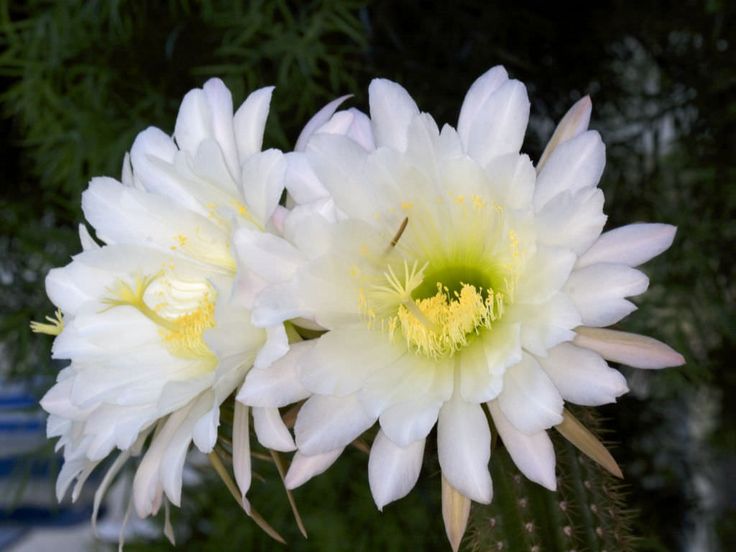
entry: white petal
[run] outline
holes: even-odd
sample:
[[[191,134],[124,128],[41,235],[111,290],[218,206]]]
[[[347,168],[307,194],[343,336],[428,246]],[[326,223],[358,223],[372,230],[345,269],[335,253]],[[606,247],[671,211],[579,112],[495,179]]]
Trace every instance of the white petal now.
[[[587,249],[598,238],[607,218],[603,211],[604,196],[602,191],[597,188],[585,188],[574,193],[564,192],[556,196],[546,204],[537,214],[535,221],[539,242],[546,245],[564,247],[570,249],[578,255]]]
[[[286,168],[286,163],[281,152],[272,148],[259,154],[253,155],[245,160],[242,165],[241,182],[244,197],[249,210],[261,225],[264,227],[275,211],[284,188],[284,179]]]
[[[174,134],[180,149],[188,152],[193,158],[199,145],[203,140],[214,136],[214,130],[212,124],[212,116],[206,93],[201,89],[193,89],[184,96],[177,117]]]
[[[514,152],[491,159],[487,164],[485,170],[494,192],[499,198],[500,203],[514,209],[524,209],[530,202],[533,196],[536,177],[536,173],[533,164],[527,155],[519,155]]]
[[[515,293],[524,304],[531,304],[548,302],[552,296],[559,291],[568,279],[577,258],[575,254],[570,250],[557,247],[539,246],[535,254],[528,262],[523,274],[519,280]]]
[[[310,164],[306,155],[300,152],[290,152],[285,154],[287,165],[285,176],[285,186],[289,193],[289,200],[293,200],[297,205],[307,204],[320,199],[329,197],[329,193],[315,173]]]
[[[460,364],[460,393],[463,399],[472,403],[484,402],[495,398],[501,391],[503,383],[503,365],[490,365],[486,350],[495,357],[497,355],[503,364],[507,362],[505,357],[502,361],[500,357],[507,356],[516,357],[514,363],[520,359],[521,350],[518,346],[519,329],[516,325],[515,337],[517,350],[513,351],[512,341],[496,340],[502,351],[495,351],[491,344],[485,344],[486,338],[466,348],[462,352],[459,360]],[[508,335],[509,326],[497,325],[490,334],[496,334],[498,329]],[[514,335],[510,333],[512,340]]]
[[[532,356],[524,353],[521,362],[507,369],[504,380],[504,388],[497,400],[500,407],[506,417],[518,430],[528,434],[533,434],[558,424],[562,421],[563,400],[552,382]]]
[[[564,293],[560,292],[552,296],[548,302],[532,305],[514,304],[505,315],[509,320],[521,323],[521,343],[524,349],[537,355],[544,356],[547,350],[561,342],[573,340],[575,334],[572,330],[581,324],[581,317],[571,299]]]
[[[136,182],[140,182],[145,190],[174,201],[194,211],[206,215],[206,210],[194,196],[192,191],[173,166],[178,150],[172,138],[156,128],[150,127],[138,134],[131,148],[130,156]]]
[[[213,136],[221,150],[230,173],[233,177],[238,174],[239,165],[234,132],[232,95],[223,82],[217,78],[211,78],[203,86],[203,90],[206,96],[211,113]]]
[[[469,89],[464,99],[458,120],[457,131],[462,141],[465,148],[467,148],[469,137],[474,125],[478,118],[481,111],[489,97],[502,85],[508,80],[508,75],[504,67],[499,65],[492,68],[476,79]]]
[[[300,382],[297,367],[300,357],[314,345],[313,340],[292,344],[287,354],[266,368],[262,369],[251,369],[248,373],[244,384],[237,396],[237,400],[248,405],[260,407],[281,407],[301,400],[309,396],[309,392]]]
[[[425,439],[420,439],[402,448],[393,442],[381,431],[379,431],[372,445],[368,464],[370,489],[378,509],[382,510],[385,505],[406,496],[415,485],[420,473],[424,451]]]
[[[250,446],[249,423],[249,408],[238,401],[235,401],[233,424],[233,470],[238,487],[241,493],[241,498],[244,499],[250,487],[251,481],[251,465]]]
[[[369,86],[369,97],[370,111],[376,146],[387,146],[403,152],[406,148],[408,128],[411,120],[420,113],[415,103],[406,90],[394,82],[384,79],[374,79]]]
[[[336,397],[313,395],[300,409],[295,426],[296,444],[304,454],[311,455],[324,453],[345,446],[373,425],[375,418],[368,415],[355,395],[344,397]]]
[[[202,453],[208,453],[212,451],[217,441],[217,429],[219,425],[220,411],[219,404],[215,404],[213,408],[198,420],[194,426],[193,433],[193,440],[195,445]]]
[[[335,113],[331,119],[319,129],[319,133],[339,134],[347,136],[359,144],[368,151],[374,150],[375,146],[371,122],[367,115],[354,108],[348,110]]]
[[[483,166],[495,157],[510,153],[518,153],[521,147],[528,122],[530,105],[527,95],[526,88],[520,81],[510,80],[503,84],[487,99],[478,112],[468,134],[466,150],[469,155]]]
[[[605,359],[638,368],[649,369],[656,369],[683,365],[685,361],[683,356],[664,343],[650,337],[619,331],[597,328],[579,327],[576,331],[575,344],[597,352]]]
[[[545,149],[541,157],[537,166],[537,170],[541,171],[548,158],[559,145],[577,136],[588,129],[592,108],[592,103],[589,96],[586,95],[575,103],[564,116],[556,128]]]
[[[351,95],[345,95],[330,102],[318,111],[306,124],[300,134],[295,144],[294,151],[299,152],[304,151],[309,140],[314,133],[328,122],[338,108]]]
[[[278,324],[267,328],[266,329],[267,338],[265,343],[258,353],[253,364],[255,369],[266,369],[276,361],[284,356],[289,350],[288,339],[284,324]]]
[[[345,448],[338,448],[321,454],[308,456],[299,451],[295,454],[285,477],[285,485],[287,489],[293,489],[298,487],[305,483],[313,477],[322,473],[328,469],[337,459]]]
[[[253,411],[254,427],[259,443],[265,447],[274,450],[285,452],[291,451],[296,448],[292,437],[283,421],[277,408],[262,408],[256,407],[252,409]]]
[[[303,357],[300,363],[301,371],[301,380],[305,387],[314,393],[329,395],[344,396],[357,391],[368,378],[376,371],[395,361],[403,352],[401,348],[393,345],[381,333],[367,329],[344,328],[327,332],[319,338],[311,352]]]
[[[460,397],[459,393],[455,393],[451,399],[444,404],[439,414],[437,433],[438,454],[442,473],[449,483],[465,496],[477,502],[486,504],[491,502],[492,494],[492,484],[488,466],[490,458],[490,430],[481,405],[466,402]]]
[[[676,234],[676,227],[671,225],[652,223],[638,223],[617,228],[604,233],[598,239],[580,258],[576,266],[580,268],[599,263],[616,263],[634,267],[641,265],[670,247]]]
[[[583,324],[591,326],[607,326],[617,322],[635,310],[636,306],[623,298],[643,293],[648,288],[648,279],[642,272],[624,265],[602,263],[593,265],[574,271],[564,289],[574,303],[582,318]]]
[[[232,239],[236,252],[240,269],[250,270],[270,283],[282,282],[288,280],[305,261],[301,253],[287,241],[273,234],[243,227],[235,231]]]
[[[435,424],[441,404],[440,402],[420,398],[416,400],[394,404],[382,412],[379,418],[382,431],[399,447],[407,447],[412,443],[425,438]]]
[[[555,455],[553,445],[550,438],[544,430],[531,434],[527,434],[519,431],[510,423],[496,401],[488,403],[488,407],[499,435],[512,459],[521,472],[529,479],[552,491],[556,491],[555,462]]]
[[[605,147],[597,131],[588,131],[558,146],[550,156],[543,169],[538,175],[534,201],[536,210],[540,210],[547,202],[560,193],[567,191],[572,192],[582,189],[596,186],[602,174],[605,164]]]
[[[274,87],[265,87],[250,94],[234,115],[233,123],[238,155],[241,162],[250,156],[261,151],[265,126],[268,115],[271,98]]]
[[[88,228],[83,224],[79,224],[79,232],[80,242],[83,250],[95,249],[101,247],[94,239],[90,234]]]
[[[629,391],[625,379],[621,373],[609,367],[599,355],[591,351],[577,347],[569,343],[563,343],[550,350],[546,358],[537,359],[560,393],[565,400],[579,405],[595,406],[615,402],[616,398]]]

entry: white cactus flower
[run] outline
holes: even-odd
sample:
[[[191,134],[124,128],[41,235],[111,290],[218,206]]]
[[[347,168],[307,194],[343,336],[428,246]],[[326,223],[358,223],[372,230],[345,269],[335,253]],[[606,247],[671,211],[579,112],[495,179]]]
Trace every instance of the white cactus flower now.
[[[448,534],[455,548],[464,529],[468,499],[486,504],[493,498],[490,473],[491,435],[487,413],[518,467],[530,479],[550,489],[555,489],[555,456],[546,430],[563,422],[564,401],[586,405],[608,404],[628,390],[624,376],[606,364],[606,359],[647,369],[682,364],[683,358],[667,346],[649,338],[603,329],[630,314],[636,306],[625,298],[645,292],[649,279],[635,267],[670,247],[676,228],[661,224],[636,224],[604,233],[603,194],[597,186],[605,165],[605,148],[598,132],[587,130],[592,103],[585,97],[564,117],[537,167],[521,152],[530,106],[524,85],[496,66],[478,79],[467,93],[456,128],[447,125],[440,129],[399,84],[379,79],[370,84],[370,117],[354,109],[333,114],[336,104],[316,116],[290,159],[286,186],[296,206],[284,219],[283,239],[242,228],[234,234],[240,264],[267,282],[255,299],[253,322],[267,328],[285,321],[326,332],[317,339],[300,342],[273,365],[251,370],[238,397],[246,405],[275,408],[306,399],[294,425],[298,450],[286,479],[292,488],[330,467],[344,447],[378,422],[381,427],[371,449],[368,473],[372,494],[379,508],[407,494],[418,479],[427,437],[436,425]]]
[[[202,453],[212,451],[217,439],[221,403],[236,390],[253,364],[266,364],[288,350],[282,323],[266,329],[252,326],[245,298],[259,283],[235,286],[236,265],[230,237],[239,227],[258,233],[271,230],[283,187],[285,161],[280,151],[260,151],[272,87],[253,92],[234,115],[231,95],[221,80],[213,79],[186,95],[180,108],[173,137],[154,127],[140,133],[124,163],[122,183],[110,178],[93,178],[82,199],[84,213],[102,246],[81,227],[83,250],[66,267],[53,269],[45,280],[48,294],[61,313],[55,325],[36,325],[36,330],[56,334],[52,357],[71,360],[40,404],[49,412],[48,435],[59,438],[65,461],[56,486],[60,500],[75,480],[74,498],[93,469],[115,450],[121,451],[98,492],[98,500],[128,457],[142,455],[134,480],[133,502],[138,516],[156,513],[165,497],[176,506],[180,503],[183,462],[192,442]],[[254,409],[255,428],[263,445],[280,450],[292,450],[295,444],[273,408]],[[235,475],[244,497],[251,481],[246,408],[236,407],[236,425],[246,434],[235,436]]]

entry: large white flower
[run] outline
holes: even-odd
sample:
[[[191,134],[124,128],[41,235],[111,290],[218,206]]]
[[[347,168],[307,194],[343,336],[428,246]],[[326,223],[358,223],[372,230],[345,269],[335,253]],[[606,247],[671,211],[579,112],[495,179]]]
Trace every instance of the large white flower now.
[[[381,427],[370,451],[369,483],[378,508],[409,493],[418,478],[427,436],[436,424],[438,453],[443,477],[446,524],[461,526],[468,499],[487,504],[493,496],[489,467],[491,436],[486,409],[514,461],[531,480],[555,489],[555,458],[546,430],[563,422],[563,401],[586,405],[608,404],[627,391],[626,381],[605,359],[649,369],[680,364],[683,358],[663,344],[647,338],[600,328],[616,323],[636,308],[625,298],[645,292],[649,280],[635,267],[668,248],[676,229],[663,224],[637,224],[604,233],[603,194],[597,187],[606,158],[599,133],[587,130],[591,106],[588,97],[577,103],[561,122],[537,167],[521,150],[530,107],[524,85],[496,66],[478,79],[466,95],[456,129],[445,125],[440,132],[433,118],[419,110],[404,88],[388,80],[374,80],[370,87],[370,117],[354,109],[333,114],[335,106],[318,115],[300,140],[304,153],[291,153],[287,188],[297,205],[284,221],[284,241],[248,231],[236,233],[235,242],[244,264],[272,282],[257,298],[252,318],[257,325],[270,326],[289,319],[308,328],[328,330],[319,339],[293,344],[290,353],[269,367],[251,371],[238,398],[249,405],[276,407],[307,398],[294,425],[298,449],[286,481],[293,488],[330,466],[345,446],[378,421]]]
[[[48,295],[63,314],[56,327],[37,325],[35,329],[58,334],[53,346],[53,358],[71,360],[40,404],[49,412],[48,433],[64,451],[65,463],[58,478],[57,493],[60,499],[75,479],[74,499],[92,470],[115,449],[121,450],[98,491],[97,502],[128,457],[143,454],[135,475],[133,496],[136,512],[142,517],[158,511],[164,495],[173,503],[179,505],[185,457],[192,441],[201,452],[211,452],[217,440],[220,405],[240,384],[253,364],[267,363],[288,350],[283,325],[265,330],[250,324],[250,313],[237,298],[247,290],[234,288],[237,265],[231,250],[231,234],[240,227],[257,233],[269,230],[284,186],[285,160],[277,150],[260,151],[272,89],[265,88],[252,93],[234,115],[231,94],[221,81],[215,78],[184,96],[172,138],[155,127],[140,132],[123,167],[122,183],[110,178],[94,178],[83,196],[83,211],[101,246],[81,227],[83,251],[67,266],[51,270],[46,281]],[[255,428],[263,445],[280,450],[294,449],[293,441],[274,409],[254,409]],[[235,414],[235,473],[244,496],[251,480],[246,408],[238,405]]]

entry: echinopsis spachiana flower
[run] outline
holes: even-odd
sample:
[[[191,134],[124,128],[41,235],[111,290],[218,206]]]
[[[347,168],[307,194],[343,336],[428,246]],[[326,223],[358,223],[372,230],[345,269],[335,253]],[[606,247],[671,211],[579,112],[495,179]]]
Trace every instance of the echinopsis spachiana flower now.
[[[336,102],[313,118],[289,159],[286,186],[295,207],[283,219],[283,239],[246,228],[234,232],[234,241],[243,275],[267,282],[255,299],[252,321],[258,326],[272,327],[284,322],[325,332],[316,339],[292,343],[289,352],[275,363],[251,370],[237,398],[250,406],[275,408],[306,399],[295,422],[297,451],[287,476],[287,486],[296,487],[327,468],[339,457],[344,447],[378,422],[381,427],[371,447],[368,471],[370,487],[378,508],[407,494],[418,480],[428,434],[436,426],[445,522],[450,541],[456,549],[465,527],[470,500],[488,504],[493,496],[488,466],[491,453],[491,432],[485,411],[518,468],[530,479],[552,490],[556,487],[554,450],[546,429],[575,426],[563,404],[599,405],[612,402],[628,390],[625,379],[606,359],[644,369],[680,365],[684,359],[667,346],[650,338],[608,329],[636,308],[627,298],[645,292],[649,281],[636,267],[670,247],[676,229],[665,224],[635,224],[604,233],[603,195],[597,186],[605,165],[605,148],[598,133],[587,129],[592,105],[587,97],[576,103],[560,123],[537,166],[520,149],[526,129],[530,106],[524,85],[496,66],[478,79],[467,92],[456,127],[438,128],[431,116],[421,112],[403,87],[386,80],[374,80],[369,89],[370,117],[354,109],[334,113]]]
[[[212,451],[217,439],[221,403],[239,387],[251,365],[267,364],[288,350],[283,324],[265,329],[251,325],[246,296],[260,285],[234,287],[237,264],[231,250],[231,234],[241,227],[259,233],[271,230],[283,187],[285,164],[281,151],[260,151],[272,90],[268,87],[252,93],[234,115],[231,94],[221,81],[214,78],[186,95],[180,108],[173,137],[153,127],[139,133],[123,166],[122,183],[110,178],[93,178],[82,199],[83,210],[100,243],[92,238],[84,226],[79,227],[83,249],[66,267],[51,270],[46,281],[47,293],[59,310],[53,324],[35,324],[34,330],[54,334],[53,358],[70,360],[40,404],[49,412],[48,436],[58,438],[65,460],[56,484],[59,500],[75,480],[74,499],[95,467],[117,449],[117,457],[103,479],[96,496],[95,510],[111,481],[130,457],[139,456],[132,497],[136,512],[141,517],[157,512],[166,499],[177,506],[180,502],[183,462],[192,442],[202,453]],[[234,471],[243,498],[251,482],[247,406],[235,407]],[[293,450],[293,440],[274,408],[253,409],[256,433],[263,446],[278,450]]]

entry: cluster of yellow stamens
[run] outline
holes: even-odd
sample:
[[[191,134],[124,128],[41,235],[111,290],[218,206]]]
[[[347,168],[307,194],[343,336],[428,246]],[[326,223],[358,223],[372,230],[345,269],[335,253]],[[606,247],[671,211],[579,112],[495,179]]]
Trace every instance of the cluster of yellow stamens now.
[[[481,289],[469,284],[462,284],[461,290],[452,292],[440,283],[437,283],[437,294],[427,298],[407,301],[399,305],[396,314],[389,321],[389,329],[391,333],[399,328],[409,347],[416,352],[432,358],[443,358],[451,355],[468,344],[473,335],[477,335],[484,328],[490,328],[493,321],[500,317],[503,311],[503,295],[494,293],[491,289]]]
[[[214,305],[208,294],[204,296],[196,309],[178,317],[167,317],[162,315],[146,303],[144,296],[148,288],[161,274],[157,274],[153,276],[137,276],[132,286],[128,283],[120,280],[111,291],[111,296],[103,301],[111,307],[120,306],[130,306],[135,308],[150,320],[159,326],[161,336],[170,352],[174,355],[184,358],[210,358],[214,355],[203,340],[204,331],[214,326]]]

